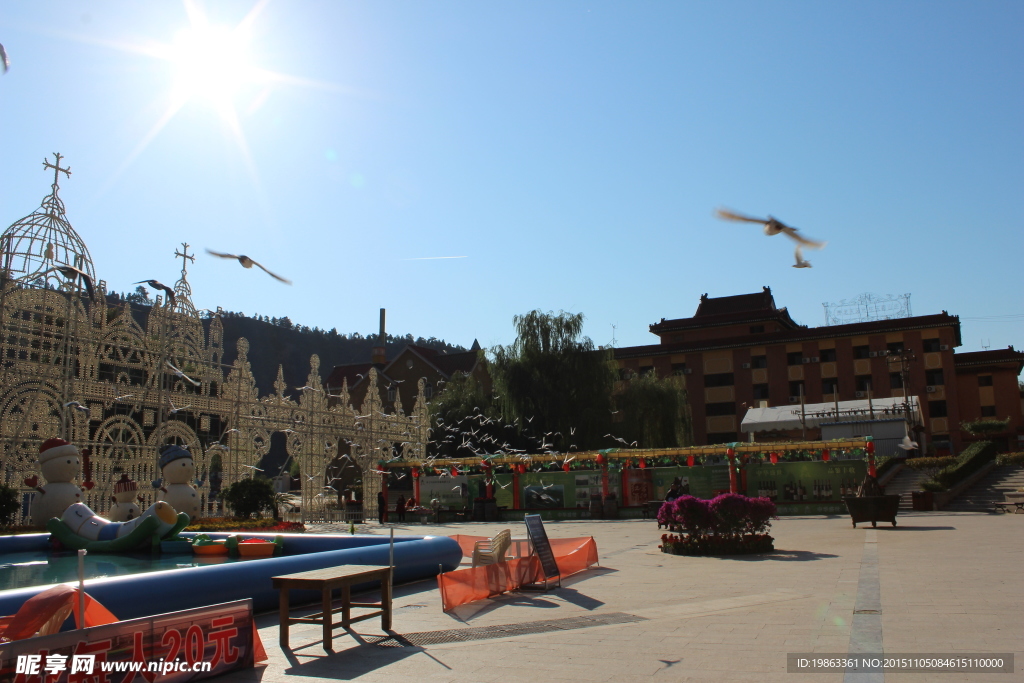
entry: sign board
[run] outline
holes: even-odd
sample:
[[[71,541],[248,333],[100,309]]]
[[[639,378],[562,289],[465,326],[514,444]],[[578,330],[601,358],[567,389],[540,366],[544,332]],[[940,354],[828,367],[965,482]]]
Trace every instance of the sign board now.
[[[541,564],[545,579],[556,577],[560,574],[550,543],[543,525],[541,515],[534,514],[532,515],[525,515],[524,519],[530,539]]]
[[[0,683],[91,683],[96,680],[111,683],[172,683],[210,678],[238,669],[253,667],[256,648],[254,633],[251,598],[183,611],[145,617],[0,644]]]

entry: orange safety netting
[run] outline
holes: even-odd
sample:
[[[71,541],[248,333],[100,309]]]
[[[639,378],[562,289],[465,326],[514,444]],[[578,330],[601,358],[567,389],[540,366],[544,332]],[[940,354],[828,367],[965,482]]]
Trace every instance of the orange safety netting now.
[[[59,584],[28,599],[14,616],[4,617],[0,623],[0,640],[7,641],[20,640],[34,636],[49,621],[63,614],[73,613],[78,627],[83,626],[79,611],[78,589],[65,584]],[[85,605],[84,626],[89,627],[113,623],[119,620],[101,604],[86,593],[84,599]],[[54,630],[60,629],[61,623],[54,623]],[[62,615],[59,621],[64,622]]]
[[[536,554],[503,562],[444,573],[438,576],[438,583],[445,612],[463,604],[495,596],[541,580],[543,576],[539,559]],[[592,537],[549,539],[561,577],[566,577],[584,570],[598,562],[596,543]],[[451,537],[458,542],[465,556],[471,557],[475,542],[489,537],[457,535]]]

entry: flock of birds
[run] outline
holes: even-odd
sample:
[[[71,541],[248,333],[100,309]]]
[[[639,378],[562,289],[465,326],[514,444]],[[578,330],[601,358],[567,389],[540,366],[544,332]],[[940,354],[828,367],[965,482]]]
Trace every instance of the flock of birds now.
[[[827,243],[806,238],[799,233],[798,229],[787,225],[769,215],[767,218],[756,218],[719,207],[716,211],[717,217],[724,220],[762,224],[765,235],[772,236],[784,234],[796,242],[794,268],[811,268],[811,263],[803,258],[803,248],[823,249]]]
[[[91,277],[85,272],[74,266],[63,264],[59,264],[46,270],[43,274],[55,271],[61,274],[71,282],[76,283],[81,282],[89,299],[95,302],[95,288]],[[277,280],[290,285],[292,282],[272,272],[251,258],[245,255],[236,255],[217,252],[207,249],[208,253],[216,257],[235,259],[245,268],[258,267]],[[169,306],[173,307],[176,301],[175,292],[172,288],[154,279],[146,279],[132,284],[145,284],[164,293]],[[47,245],[43,255],[46,260],[54,260],[54,255],[52,245]]]

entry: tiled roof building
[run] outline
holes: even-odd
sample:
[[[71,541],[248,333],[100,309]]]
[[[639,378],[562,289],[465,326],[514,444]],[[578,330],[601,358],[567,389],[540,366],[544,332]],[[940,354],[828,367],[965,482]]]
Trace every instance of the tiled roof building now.
[[[1015,448],[1024,436],[1021,395],[1017,378],[1024,364],[1024,353],[1012,349],[959,354],[953,352],[961,344],[960,319],[947,313],[819,327],[805,327],[794,322],[785,308],[777,308],[768,286],[759,293],[713,298],[703,295],[693,317],[661,321],[649,327],[661,339],[659,344],[615,349],[615,356],[624,380],[636,373],[655,372],[660,376],[684,375],[693,419],[694,438],[698,444],[740,441],[739,424],[746,410],[753,407],[854,400],[870,396],[882,398],[916,395],[921,402],[923,418],[920,432],[939,449],[960,450],[972,437],[960,428],[961,423],[988,417],[1010,420],[1006,432],[994,436],[1005,448]]]

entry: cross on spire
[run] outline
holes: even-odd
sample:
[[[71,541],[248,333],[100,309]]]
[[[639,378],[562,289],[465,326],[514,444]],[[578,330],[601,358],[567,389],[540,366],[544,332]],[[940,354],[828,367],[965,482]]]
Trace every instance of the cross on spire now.
[[[190,255],[186,252],[189,246],[186,242],[182,242],[182,252],[175,250],[175,256],[183,258],[182,275],[183,280],[187,273],[187,262],[190,261],[194,262],[195,258],[194,255]]]
[[[69,178],[71,174],[70,167],[64,168],[60,167],[60,160],[64,157],[59,153],[54,153],[56,160],[56,164],[52,164],[45,158],[43,163],[45,168],[54,168],[54,180],[53,187],[58,188],[59,173],[64,172]]]

